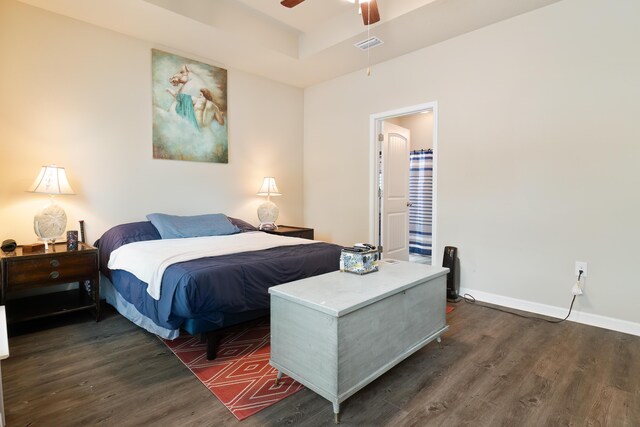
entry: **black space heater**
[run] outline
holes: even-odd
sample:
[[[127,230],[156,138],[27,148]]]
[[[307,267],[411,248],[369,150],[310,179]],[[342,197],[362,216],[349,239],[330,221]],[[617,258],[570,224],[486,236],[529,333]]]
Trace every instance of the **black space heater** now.
[[[447,300],[451,302],[456,302],[460,301],[459,292],[459,260],[457,254],[457,248],[452,246],[446,246],[444,250],[443,263],[443,267],[449,268],[449,272],[447,275],[447,291],[446,289]]]

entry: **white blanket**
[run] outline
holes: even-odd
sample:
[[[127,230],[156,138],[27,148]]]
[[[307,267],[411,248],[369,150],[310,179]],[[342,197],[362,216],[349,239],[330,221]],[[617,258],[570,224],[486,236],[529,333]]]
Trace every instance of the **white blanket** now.
[[[268,249],[275,247],[319,243],[312,240],[274,235],[261,232],[248,232],[231,235],[175,239],[167,239],[136,242],[124,245],[115,250],[111,253],[108,265],[109,269],[114,270],[120,269],[130,272],[140,280],[148,284],[147,291],[154,299],[159,300],[161,292],[161,283],[164,272],[172,264],[201,258]]]

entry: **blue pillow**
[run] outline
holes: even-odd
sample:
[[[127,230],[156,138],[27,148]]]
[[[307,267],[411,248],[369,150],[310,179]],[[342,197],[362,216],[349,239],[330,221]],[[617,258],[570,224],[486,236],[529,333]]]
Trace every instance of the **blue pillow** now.
[[[182,238],[206,236],[228,235],[240,232],[240,229],[230,222],[228,218],[223,214],[211,214],[192,216],[180,216],[157,213],[147,215],[147,218],[155,227],[163,239]]]

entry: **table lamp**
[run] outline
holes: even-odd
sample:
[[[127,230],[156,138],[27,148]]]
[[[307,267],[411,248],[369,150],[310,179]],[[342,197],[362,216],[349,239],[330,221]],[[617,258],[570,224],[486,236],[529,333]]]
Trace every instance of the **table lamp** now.
[[[259,230],[273,230],[278,228],[275,222],[277,220],[279,213],[279,209],[276,204],[270,200],[270,196],[280,196],[281,194],[278,189],[274,177],[264,177],[264,179],[261,187],[257,194],[261,196],[267,196],[267,201],[263,203],[258,207],[257,214],[260,221]]]
[[[34,231],[38,238],[45,243],[45,248],[48,249],[48,243],[55,243],[55,240],[63,235],[66,228],[67,218],[65,211],[54,202],[55,195],[71,195],[75,194],[68,181],[64,167],[50,166],[43,166],[34,182],[27,191],[37,193],[50,194],[49,203],[34,215]]]

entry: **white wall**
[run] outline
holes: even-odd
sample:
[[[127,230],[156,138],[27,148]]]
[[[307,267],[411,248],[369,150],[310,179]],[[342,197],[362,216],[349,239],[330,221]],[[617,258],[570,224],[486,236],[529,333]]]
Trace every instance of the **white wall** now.
[[[590,263],[584,296],[578,299],[574,308],[583,313],[631,322],[640,332],[640,283],[636,266],[640,236],[640,199],[638,195],[640,146],[640,57],[638,53],[640,2],[633,0],[566,0],[373,67],[371,78],[363,70],[305,89],[305,222],[316,227],[316,235],[345,244],[366,240],[369,235],[370,115],[433,101],[438,101],[438,196],[436,264],[441,262],[444,245],[458,246],[462,269],[461,282],[463,287],[536,304],[568,309],[576,260]]]
[[[265,175],[274,175],[283,196],[276,200],[280,208],[280,223],[302,224],[302,183],[303,91],[233,69],[228,69],[229,164],[222,164],[159,160],[152,159],[151,86],[151,48],[158,48],[222,67],[212,58],[195,57],[189,53],[125,36],[9,0],[0,0],[0,185],[0,239],[15,238],[20,244],[36,241],[32,228],[33,213],[46,202],[47,196],[24,192],[36,176],[41,165],[54,164],[65,167],[76,196],[61,196],[57,199],[69,215],[68,229],[78,229],[77,220],[85,219],[89,241],[93,242],[106,229],[118,223],[141,220],[150,212],[185,214],[222,212],[257,223],[256,208],[264,199],[255,195]]]

